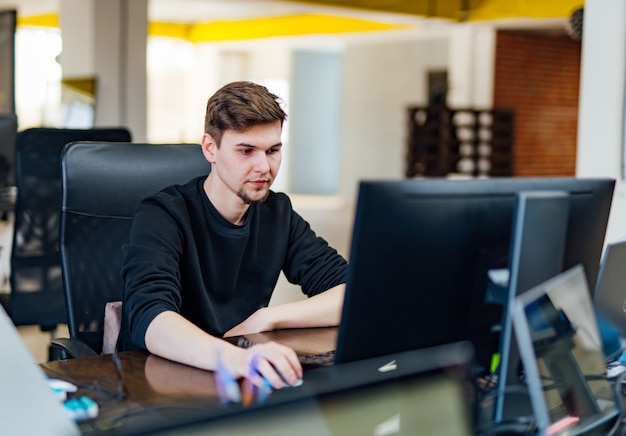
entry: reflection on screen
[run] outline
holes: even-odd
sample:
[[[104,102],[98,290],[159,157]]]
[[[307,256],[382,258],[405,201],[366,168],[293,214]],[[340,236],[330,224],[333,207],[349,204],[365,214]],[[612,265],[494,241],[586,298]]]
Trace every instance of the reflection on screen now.
[[[443,373],[419,375],[327,394],[320,397],[314,396],[278,405],[245,410],[241,413],[212,420],[186,427],[186,431],[207,434],[227,434],[232,436],[256,434],[295,435],[300,434],[335,435],[409,435],[424,434],[438,436],[457,435],[461,436],[473,434],[463,385],[456,375]],[[174,430],[173,434],[179,434],[179,428]]]
[[[578,266],[528,292],[533,296],[526,298],[524,309],[529,336],[534,353],[549,422],[554,427],[566,422],[577,427],[595,426],[616,414],[616,404],[613,389],[606,377],[606,368],[600,335],[583,269]]]
[[[416,380],[416,379],[387,384],[365,390],[357,394],[349,393],[325,399],[320,405],[329,434],[337,435],[360,434],[380,435],[399,434],[458,435],[467,434],[468,425],[467,414],[459,386],[452,378],[444,376]]]

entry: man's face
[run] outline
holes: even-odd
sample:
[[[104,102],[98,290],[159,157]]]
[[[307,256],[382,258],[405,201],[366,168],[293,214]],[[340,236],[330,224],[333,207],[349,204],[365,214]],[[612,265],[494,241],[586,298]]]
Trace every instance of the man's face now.
[[[213,144],[213,167],[225,187],[234,193],[247,204],[265,201],[268,195],[270,187],[275,179],[281,163],[281,132],[282,128],[280,120],[269,124],[255,126],[244,132],[229,130],[224,130],[219,149]]]

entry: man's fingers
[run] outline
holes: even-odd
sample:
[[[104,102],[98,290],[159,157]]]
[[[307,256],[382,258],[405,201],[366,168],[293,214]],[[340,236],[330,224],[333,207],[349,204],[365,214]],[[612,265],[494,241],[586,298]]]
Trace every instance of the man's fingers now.
[[[252,348],[260,348],[251,352],[258,352],[260,357],[257,367],[257,371],[271,384],[273,388],[278,389],[289,385],[291,386],[297,384],[302,375],[301,366],[294,351],[287,347],[282,346],[278,344],[262,344]]]

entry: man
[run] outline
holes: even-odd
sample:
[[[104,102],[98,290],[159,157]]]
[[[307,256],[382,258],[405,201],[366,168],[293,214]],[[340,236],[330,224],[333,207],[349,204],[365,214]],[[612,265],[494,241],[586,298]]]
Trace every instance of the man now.
[[[262,86],[248,82],[234,82],[218,90],[208,101],[202,145],[203,154],[212,167],[210,175],[192,180],[182,186],[172,186],[142,201],[137,207],[128,243],[124,247],[124,262],[122,273],[125,284],[124,310],[119,345],[121,349],[144,348],[159,356],[204,369],[215,370],[220,360],[237,378],[247,376],[253,357],[259,374],[277,388],[296,383],[302,376],[302,369],[294,350],[276,343],[259,344],[247,349],[236,347],[221,337],[286,328],[331,326],[339,324],[345,287],[346,261],[321,238],[317,237],[306,222],[294,211],[287,195],[269,191],[281,164],[281,132],[286,116],[277,97]],[[293,303],[267,307],[281,270],[290,282],[299,284],[309,298]]]

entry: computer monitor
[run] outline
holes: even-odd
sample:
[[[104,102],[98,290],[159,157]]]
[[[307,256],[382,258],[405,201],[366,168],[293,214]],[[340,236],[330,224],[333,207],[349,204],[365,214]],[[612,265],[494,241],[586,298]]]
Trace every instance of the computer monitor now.
[[[15,146],[18,127],[17,122],[17,118],[15,114],[0,114],[0,186],[15,186]]]
[[[620,380],[613,382],[606,377],[606,364],[593,304],[582,267],[578,265],[516,297],[513,307],[513,319],[516,336],[520,348],[533,410],[533,434],[546,435],[601,435],[615,434],[621,427],[622,408]]]
[[[515,297],[561,273],[566,246],[569,216],[570,196],[568,192],[560,191],[521,191],[517,196],[514,212],[508,271],[508,282],[504,285],[505,295],[500,333],[499,364],[497,370],[497,393],[493,417],[494,421],[498,423],[509,422],[513,419],[520,421],[520,417],[532,416],[531,402],[525,384],[521,382],[521,362],[517,342],[513,332],[512,313]]]
[[[524,191],[563,191],[569,194],[569,215],[562,271],[580,263],[584,266],[589,282],[595,284],[615,182],[610,179],[543,178],[499,178],[466,180],[422,179],[395,181],[364,181],[360,183],[349,260],[346,295],[342,315],[342,327],[339,332],[336,359],[341,360],[340,353],[348,353],[353,359],[373,357],[373,353],[392,353],[470,339],[475,346],[479,372],[488,373],[491,355],[499,350],[498,335],[493,334],[493,326],[501,322],[502,302],[488,303],[489,270],[508,268],[514,210],[518,193]],[[346,337],[360,336],[361,341],[346,341]],[[360,335],[352,335],[349,329],[359,329]]]

